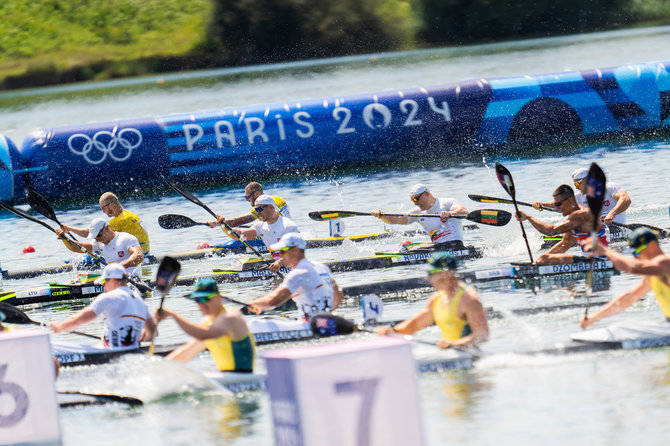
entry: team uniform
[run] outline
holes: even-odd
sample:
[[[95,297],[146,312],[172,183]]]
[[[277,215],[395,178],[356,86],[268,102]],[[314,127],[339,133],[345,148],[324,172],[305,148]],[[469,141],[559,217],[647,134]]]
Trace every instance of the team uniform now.
[[[128,259],[132,254],[129,249],[129,248],[140,245],[136,237],[130,234],[123,232],[117,232],[115,237],[106,245],[96,240],[91,241],[93,251],[101,251],[103,256],[107,263],[117,262],[121,262]],[[129,276],[135,275],[137,267],[128,267],[126,270]]]
[[[591,236],[591,232],[585,232],[579,228],[571,229],[571,233],[574,238],[579,246],[582,252],[586,256],[573,256],[573,261],[581,261],[587,259],[586,255],[588,246],[587,243]],[[603,224],[601,229],[597,233],[596,235],[600,243],[607,247],[610,240],[610,234],[608,225]]]
[[[93,300],[90,306],[95,314],[104,318],[105,329],[102,341],[105,347],[114,348],[128,347],[129,348],[139,348],[139,337],[145,325],[145,321],[151,318],[147,305],[139,296],[135,295],[129,287],[121,286],[113,290],[101,294]]]
[[[137,215],[125,209],[119,216],[113,218],[108,222],[108,226],[115,232],[122,232],[131,234],[137,239],[142,250],[145,255],[149,253],[150,249],[150,243],[148,234],[141,219]]]
[[[282,285],[291,292],[291,297],[295,302],[299,311],[301,311],[307,317],[319,312],[326,311],[333,308],[333,292],[332,281],[328,282],[320,275],[326,271],[321,267],[317,267],[304,257],[285,277]]]
[[[204,340],[203,342],[211,354],[214,361],[220,371],[252,372],[255,355],[255,344],[251,333],[247,333],[247,335],[240,339],[232,339],[226,335],[213,339]],[[204,326],[209,327],[214,321],[217,316],[208,316],[204,322]],[[219,315],[225,313],[224,307]]]
[[[290,216],[289,209],[285,200],[280,197],[276,196],[271,196],[280,215],[288,218],[288,219],[292,218]],[[254,218],[259,219],[258,214],[253,207],[250,212],[250,213]]]
[[[617,200],[614,196],[621,188],[617,183],[607,182],[601,212],[601,218],[606,217],[609,213],[617,204]],[[584,207],[588,206],[587,197],[578,190],[575,194],[575,199],[579,205]],[[618,214],[614,217],[613,222],[624,224],[626,221],[625,211],[624,213]]]
[[[435,324],[441,329],[443,339],[451,341],[454,341],[471,334],[471,330],[466,320],[461,319],[458,314],[458,307],[461,299],[466,289],[465,284],[461,284],[460,288],[455,293],[448,305],[445,305],[446,293],[440,292],[433,302],[431,310]]]
[[[283,234],[293,232],[298,232],[297,227],[293,221],[286,217],[279,215],[277,220],[272,224],[262,221],[257,221],[251,226],[262,239],[265,244],[272,253],[270,246],[278,242]],[[273,258],[278,257],[278,253],[273,253]]]
[[[656,276],[650,276],[650,285],[653,291],[657,301],[662,311],[666,318],[670,321],[670,286],[663,282],[660,277]]]
[[[462,241],[462,227],[460,219],[452,218],[443,223],[440,218],[412,217],[408,217],[408,223],[412,223],[416,222],[420,223],[429,234],[432,243],[437,244],[452,242]],[[460,204],[454,199],[448,199],[436,198],[435,203],[430,209],[424,211],[417,207],[412,208],[408,213],[415,214],[439,214],[443,211],[449,211]]]

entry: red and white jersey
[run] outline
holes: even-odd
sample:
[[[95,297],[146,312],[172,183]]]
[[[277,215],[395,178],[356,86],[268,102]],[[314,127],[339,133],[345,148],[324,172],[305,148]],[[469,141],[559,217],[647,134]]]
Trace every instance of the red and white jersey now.
[[[617,183],[607,182],[601,212],[601,218],[606,217],[612,209],[616,206],[617,202],[616,198],[614,196],[621,188]],[[578,190],[575,194],[575,199],[580,206],[588,206],[587,197]],[[613,222],[625,224],[626,220],[625,212],[617,214],[613,220]]]
[[[460,219],[455,218],[451,218],[444,222],[438,218],[408,217],[408,223],[419,222],[429,234],[432,243],[443,243],[457,240],[462,242],[462,227]],[[439,214],[443,211],[449,211],[460,204],[454,199],[450,198],[444,199],[440,198],[436,198],[435,204],[429,209],[424,211],[417,207],[412,208],[409,212],[411,214]]]
[[[122,232],[117,232],[115,237],[106,245],[96,240],[91,241],[92,245],[93,251],[101,251],[103,256],[107,263],[121,262],[128,259],[132,254],[129,248],[136,247],[141,250],[140,244],[136,237],[128,233]],[[136,267],[128,267],[126,270],[130,276],[135,275]]]
[[[116,348],[124,347],[133,348],[139,347],[139,337],[147,320],[151,317],[146,303],[127,286],[121,286],[113,290],[98,295],[91,304],[91,308],[95,314],[104,318],[105,332],[102,340],[105,347]]]

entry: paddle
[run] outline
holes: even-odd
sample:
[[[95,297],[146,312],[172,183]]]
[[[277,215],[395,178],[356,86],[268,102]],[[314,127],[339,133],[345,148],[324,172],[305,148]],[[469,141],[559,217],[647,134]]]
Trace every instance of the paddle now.
[[[165,256],[160,263],[156,275],[156,288],[161,295],[160,305],[158,311],[162,310],[165,298],[169,291],[175,283],[179,274],[181,267],[180,263],[175,259],[169,256]],[[153,355],[155,342],[155,331],[152,335],[152,340],[148,351],[149,355]]]
[[[477,223],[494,226],[504,226],[510,221],[512,214],[506,211],[491,209],[482,209],[470,212],[465,216],[457,215],[453,215],[449,218],[465,219]],[[339,218],[344,218],[358,216],[371,216],[370,212],[347,211],[337,210],[328,210],[326,211],[318,211],[310,212],[307,216],[316,221],[324,221]],[[440,214],[417,214],[395,213],[381,213],[381,216],[402,217],[417,217],[440,218]]]
[[[35,321],[29,318],[24,312],[13,306],[2,302],[0,302],[0,310],[5,314],[6,318],[4,322],[8,323],[19,324],[29,324],[47,327],[47,323]],[[99,336],[92,335],[87,333],[76,331],[72,331],[71,333],[78,335],[100,340]]]
[[[586,196],[588,205],[592,214],[593,220],[592,222],[593,226],[591,235],[592,241],[592,252],[595,250],[597,241],[597,226],[600,220],[600,215],[606,189],[606,176],[600,167],[595,162],[591,164],[587,178],[586,189]],[[589,270],[587,276],[587,298],[584,317],[588,317],[588,310],[589,298],[592,293],[592,281],[594,258],[592,255],[589,262]]]
[[[328,313],[320,313],[310,317],[310,326],[314,335],[318,337],[325,337],[337,335],[348,335],[357,332],[371,333],[376,334],[374,330],[368,329],[349,320],[339,316]],[[410,335],[396,335],[410,341],[423,344],[435,346],[439,347],[439,342],[418,339]],[[449,347],[472,355],[478,358],[478,354],[464,347],[454,346]]]
[[[500,163],[496,162],[496,174],[500,183],[508,194],[510,195],[517,214],[519,213],[518,206],[515,195],[515,188],[514,184],[513,179],[510,172]],[[527,248],[531,263],[534,262],[527,237],[524,227],[523,222],[519,221],[521,228],[523,237]]]
[[[164,229],[176,229],[187,228],[199,225],[208,226],[208,223],[196,222],[186,216],[175,214],[166,214],[159,216],[158,221],[160,227]],[[250,226],[244,225],[240,225],[236,227],[243,228],[247,228]]]
[[[215,213],[205,204],[192,194],[166,178],[165,176],[161,176],[168,186],[188,200],[199,206],[200,206],[216,219],[217,217]],[[220,226],[225,233],[231,238],[241,242],[251,251],[256,255],[263,260],[267,259],[259,252],[234,232],[233,228],[223,221]]]
[[[468,197],[472,200],[476,202],[489,203],[514,204],[513,200],[506,199],[479,195],[469,194]],[[540,209],[549,211],[554,212],[560,212],[560,210],[549,207],[540,205]],[[516,201],[517,205],[532,207],[534,206],[530,203],[518,201]]]
[[[627,224],[612,222],[612,226],[620,227],[629,229],[634,230],[640,228],[647,228],[658,233],[660,237],[666,238],[670,236],[670,231],[662,228],[646,224],[634,223]]]
[[[76,407],[83,405],[102,404],[106,404],[110,402],[114,402],[132,405],[144,405],[143,400],[133,397],[111,394],[92,393],[76,391],[57,391],[57,394],[62,395],[79,395],[94,398],[94,402],[88,402],[76,401],[59,403],[61,408]]]
[[[0,201],[0,207],[2,207],[18,216],[39,224],[56,234],[56,230],[49,225],[27,214],[20,210]],[[78,248],[81,252],[89,255],[94,258],[102,264],[107,265],[106,261],[100,257],[95,255],[77,242],[73,240],[67,240],[67,242]],[[149,293],[153,292],[153,289],[142,283],[132,278],[128,278],[129,282],[143,292]]]
[[[208,223],[197,222],[186,216],[174,214],[159,215],[158,222],[159,226],[164,229],[176,229],[187,228],[200,225],[204,226],[208,226]]]
[[[34,191],[29,191],[26,198],[28,203],[32,209],[39,213],[45,217],[55,222],[62,228],[63,224],[59,220],[56,215],[55,211],[48,201],[42,196],[38,193]],[[75,235],[70,234],[70,239],[76,241]]]

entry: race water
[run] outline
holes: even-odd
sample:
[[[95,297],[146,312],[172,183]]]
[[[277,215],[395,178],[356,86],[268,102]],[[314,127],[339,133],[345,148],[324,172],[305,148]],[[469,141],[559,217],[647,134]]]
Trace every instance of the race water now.
[[[427,444],[629,444],[641,440],[648,444],[666,444],[670,411],[670,349],[548,357],[514,354],[567,342],[571,333],[578,332],[582,309],[513,317],[509,309],[585,301],[586,285],[583,277],[536,283],[500,282],[480,286],[482,304],[503,312],[505,317],[489,320],[491,337],[474,369],[422,375],[419,379],[423,424]],[[34,128],[308,98],[438,84],[470,78],[553,72],[670,59],[670,28],[665,27],[534,40],[194,73],[0,93],[0,132],[18,142]],[[570,184],[570,172],[596,161],[610,179],[622,185],[633,199],[627,220],[668,227],[669,144],[658,141],[590,146],[556,154],[550,149],[536,157],[513,153],[493,158],[457,158],[431,168],[418,168],[408,159],[408,166],[262,182],[268,192],[286,198],[294,220],[305,236],[328,236],[328,224],[310,221],[307,212],[327,209],[405,211],[412,206],[407,193],[414,183],[427,183],[438,197],[455,197],[470,210],[485,207],[512,209],[511,205],[482,205],[468,200],[468,193],[506,197],[492,170],[496,161],[502,161],[513,175],[519,201],[551,200],[551,191],[561,183]],[[111,365],[63,371],[57,383],[59,389],[114,393],[142,398],[148,403],[135,409],[120,405],[63,410],[61,416],[64,445],[175,445],[179,444],[268,445],[273,443],[270,401],[266,392],[249,392],[229,397],[211,390],[198,373],[215,370],[210,357],[205,354],[183,367],[157,359],[129,358]],[[221,231],[204,227],[167,231],[157,226],[158,215],[170,213],[184,214],[199,222],[209,219],[208,213],[175,194],[158,197],[119,197],[126,208],[140,215],[150,229],[152,252],[157,255],[193,250],[199,242],[222,243],[227,239]],[[3,212],[0,216],[0,258],[4,269],[12,270],[56,264],[75,258],[47,229]],[[465,232],[466,243],[485,248],[484,258],[465,262],[463,268],[474,269],[528,259],[518,222],[513,221],[504,228],[483,227]],[[225,217],[248,212],[241,183],[193,193]],[[406,237],[399,233],[393,239],[310,251],[307,255],[322,260],[358,257],[396,248]],[[400,294],[385,304],[384,319],[402,319],[423,308],[428,290]],[[425,274],[417,267],[335,275],[340,286]],[[651,295],[631,309],[595,326],[624,321],[661,321],[662,315]],[[593,302],[613,298],[639,281],[637,277],[619,275],[598,278]],[[82,207],[56,206],[60,221],[85,227],[92,217],[104,217],[94,199]],[[222,293],[246,301],[263,295],[272,288],[270,283],[221,285]],[[81,307],[84,303],[52,305],[28,311],[33,320],[62,320]],[[175,287],[165,304],[193,321],[201,317],[192,302],[180,297],[188,292],[187,287]],[[3,289],[20,289],[75,278],[74,272],[28,280],[5,280]],[[384,230],[383,224],[371,217],[345,219],[346,235]],[[203,272],[235,262],[235,256],[183,263],[185,272]],[[179,342],[187,339],[171,321],[161,324],[158,343]],[[353,301],[343,308],[342,315],[360,320],[359,309]],[[534,255],[540,253],[539,235],[526,225]],[[438,340],[440,334],[434,327],[419,334],[426,339]],[[103,324],[97,320],[81,330],[98,334]],[[74,335],[58,334],[53,339],[87,343]],[[554,223],[561,220],[556,215],[528,210]],[[147,299],[152,310],[158,306],[158,297]],[[35,253],[21,254],[24,246],[33,245]]]

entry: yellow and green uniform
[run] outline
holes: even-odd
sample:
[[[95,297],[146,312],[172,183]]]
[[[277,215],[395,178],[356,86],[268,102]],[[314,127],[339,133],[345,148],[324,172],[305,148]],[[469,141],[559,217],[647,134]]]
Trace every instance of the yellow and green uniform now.
[[[661,309],[661,310],[666,317],[670,319],[670,286],[663,282],[660,277],[656,276],[650,276],[650,284],[653,291]]]
[[[150,249],[149,235],[144,228],[140,218],[133,213],[125,209],[119,216],[113,218],[108,222],[108,226],[115,232],[126,232],[136,237],[144,254],[148,253]]]
[[[255,344],[251,333],[247,333],[243,338],[235,340],[226,335],[213,339],[203,340],[206,347],[210,352],[216,364],[220,371],[252,372],[255,355]],[[204,323],[206,327],[210,326],[216,317],[210,317]],[[225,313],[224,307],[218,315]]]
[[[458,314],[458,306],[466,288],[464,284],[462,284],[450,301],[448,305],[445,305],[447,297],[445,291],[440,293],[433,303],[432,312],[435,323],[442,330],[442,338],[450,341],[454,341],[470,334],[471,330],[466,320],[461,319]]]
[[[284,199],[280,197],[276,196],[271,196],[278,210],[279,214],[290,219],[290,215],[288,207]],[[250,213],[255,219],[259,218],[257,213],[253,207],[250,212]]]

